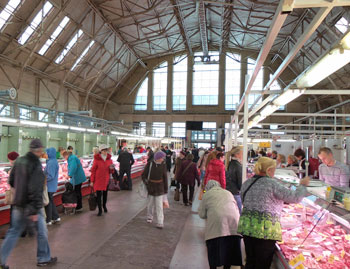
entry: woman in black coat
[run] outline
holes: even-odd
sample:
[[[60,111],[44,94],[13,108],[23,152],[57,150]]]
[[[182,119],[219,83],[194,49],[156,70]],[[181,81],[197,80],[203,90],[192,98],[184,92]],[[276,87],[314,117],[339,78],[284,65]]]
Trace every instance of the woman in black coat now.
[[[243,148],[239,146],[235,147],[233,147],[231,151],[229,151],[226,155],[226,189],[232,193],[237,203],[238,208],[240,213],[241,213],[242,207],[242,203],[240,193],[241,188],[242,184],[242,167],[241,163],[243,158]]]

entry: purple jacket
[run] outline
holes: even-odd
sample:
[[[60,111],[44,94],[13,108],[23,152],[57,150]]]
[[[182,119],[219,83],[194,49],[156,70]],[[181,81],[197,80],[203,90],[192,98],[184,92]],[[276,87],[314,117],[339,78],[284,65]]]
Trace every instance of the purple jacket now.
[[[179,181],[181,184],[185,184],[191,186],[195,186],[195,180],[197,180],[198,184],[200,183],[200,179],[196,163],[195,163],[191,160],[184,160],[181,165],[180,170],[178,175]],[[187,169],[185,173],[183,172],[190,163],[192,165]]]

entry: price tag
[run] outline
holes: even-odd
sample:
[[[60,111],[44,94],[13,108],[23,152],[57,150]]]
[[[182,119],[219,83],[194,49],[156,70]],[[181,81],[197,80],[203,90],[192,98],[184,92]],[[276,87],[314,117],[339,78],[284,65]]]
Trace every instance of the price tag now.
[[[334,262],[335,258],[333,254],[332,253],[329,257],[328,262],[331,264]]]
[[[319,255],[316,259],[317,262],[323,259],[323,258],[322,254],[320,257]]]
[[[341,252],[341,258],[344,258],[345,254],[345,251],[343,249]]]
[[[303,254],[299,254],[299,255],[295,257],[295,258],[290,261],[289,262],[289,263],[293,269],[302,269],[305,267],[301,264],[305,261],[305,256],[304,258]]]
[[[345,237],[346,240],[350,241],[350,234],[346,234]]]

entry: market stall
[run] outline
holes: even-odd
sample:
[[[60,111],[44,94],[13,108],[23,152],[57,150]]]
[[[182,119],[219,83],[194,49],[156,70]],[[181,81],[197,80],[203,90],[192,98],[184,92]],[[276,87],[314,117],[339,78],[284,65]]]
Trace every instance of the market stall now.
[[[7,171],[11,168],[8,163],[2,163],[0,166],[0,225],[8,224],[10,217],[10,206],[4,203],[5,195],[5,191],[9,189],[9,185],[7,183],[8,179],[8,175]],[[67,162],[63,160],[59,160],[59,172],[58,187],[57,191],[54,196],[54,201],[57,207],[62,204],[61,196],[65,189],[64,184],[69,181],[68,177],[67,168]],[[133,154],[135,161],[131,169],[131,176],[133,179],[139,177],[142,173],[147,161],[147,154]],[[86,157],[80,159],[86,176],[89,179],[91,173],[90,172],[92,157]],[[87,181],[82,184],[82,193],[84,197],[90,193],[89,182]],[[119,169],[119,163],[117,162],[118,156],[113,156],[112,159],[115,166],[118,171]],[[43,163],[43,168],[45,168],[45,163]]]
[[[303,199],[300,204],[285,204],[283,209],[281,218],[282,234],[283,241],[278,243],[274,262],[277,268],[328,268],[337,269],[350,268],[350,223],[346,220],[349,213],[343,206],[344,201],[336,197],[337,193],[333,191],[331,195],[326,196],[326,192],[330,189],[321,182],[311,181],[310,187],[308,187],[309,196]],[[295,183],[296,179],[288,182],[279,173],[279,178],[284,184],[288,184],[291,188]]]

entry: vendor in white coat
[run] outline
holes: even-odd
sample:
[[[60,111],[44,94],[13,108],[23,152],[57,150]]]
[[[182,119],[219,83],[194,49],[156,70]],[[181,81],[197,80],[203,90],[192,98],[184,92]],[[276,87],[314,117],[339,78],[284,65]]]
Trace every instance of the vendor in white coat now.
[[[208,251],[208,257],[210,268],[214,268],[224,266],[224,269],[232,267],[230,265],[238,266],[242,266],[241,247],[241,236],[237,234],[237,230],[240,214],[235,200],[232,193],[220,187],[220,183],[214,180],[209,180],[206,186],[206,191],[204,195],[198,211],[200,217],[207,220],[206,223],[205,238]]]

